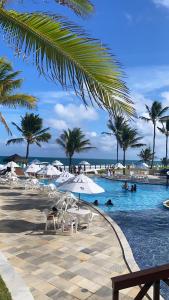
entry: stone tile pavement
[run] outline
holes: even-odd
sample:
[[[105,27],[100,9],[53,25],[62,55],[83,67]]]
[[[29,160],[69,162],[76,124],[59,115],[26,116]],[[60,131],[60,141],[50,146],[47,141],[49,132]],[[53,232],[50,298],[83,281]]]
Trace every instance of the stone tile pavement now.
[[[76,299],[83,300],[87,299],[94,300],[112,300],[112,295],[111,282],[110,277],[118,275],[128,273],[128,270],[124,261],[118,240],[114,232],[108,222],[100,215],[94,220],[90,229],[84,229],[71,236],[67,233],[62,234],[59,229],[56,234],[54,232],[44,233],[44,218],[42,210],[49,207],[52,204],[45,195],[40,195],[36,192],[30,192],[19,188],[11,190],[4,186],[0,186],[0,251],[5,255],[9,262],[22,277],[26,284],[30,289],[35,300],[69,300]],[[123,291],[119,299],[132,300],[138,291],[137,287]]]

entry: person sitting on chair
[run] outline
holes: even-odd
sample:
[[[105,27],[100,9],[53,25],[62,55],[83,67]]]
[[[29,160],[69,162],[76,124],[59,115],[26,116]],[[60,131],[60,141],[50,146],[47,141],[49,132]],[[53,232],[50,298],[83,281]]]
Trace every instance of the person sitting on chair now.
[[[51,214],[55,216],[57,216],[58,212],[58,210],[54,205],[52,208]]]
[[[115,204],[113,204],[111,199],[107,200],[108,201],[104,204],[107,206],[113,206]]]

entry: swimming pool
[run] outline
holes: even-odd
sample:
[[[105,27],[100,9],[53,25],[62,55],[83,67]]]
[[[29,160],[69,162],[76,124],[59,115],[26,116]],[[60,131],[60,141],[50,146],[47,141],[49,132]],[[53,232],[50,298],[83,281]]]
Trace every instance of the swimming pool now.
[[[112,181],[104,178],[94,177],[94,181],[98,184],[104,188],[105,192],[101,194],[95,195],[87,195],[83,194],[82,197],[85,201],[92,202],[97,199],[99,203],[100,208],[107,212],[112,211],[131,211],[135,210],[136,211],[141,210],[158,208],[162,207],[162,202],[169,198],[169,188],[165,186],[159,185],[137,184],[137,191],[135,192],[126,191],[122,189],[123,183],[118,181]],[[103,204],[109,199],[111,199],[114,205],[113,207],[108,208]]]

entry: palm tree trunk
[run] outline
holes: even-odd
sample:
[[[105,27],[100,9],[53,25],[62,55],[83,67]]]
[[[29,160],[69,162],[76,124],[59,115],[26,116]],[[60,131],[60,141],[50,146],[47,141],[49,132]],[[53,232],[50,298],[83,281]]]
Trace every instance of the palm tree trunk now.
[[[168,162],[168,133],[166,136],[166,168],[168,164],[167,160]]]
[[[123,149],[123,166],[125,166],[126,162],[126,151],[127,150]],[[125,175],[125,167],[123,170],[123,174]]]
[[[119,161],[119,144],[117,139],[117,164]]]
[[[151,166],[151,170],[153,168],[154,160],[155,149],[155,145],[156,131],[156,123],[154,123],[154,127],[153,140],[153,152]]]
[[[26,161],[26,165],[28,162],[29,152],[29,148],[30,144],[28,140],[27,144],[26,153],[26,158],[25,156],[27,163]]]
[[[72,156],[69,156],[69,173],[71,170],[72,160]]]

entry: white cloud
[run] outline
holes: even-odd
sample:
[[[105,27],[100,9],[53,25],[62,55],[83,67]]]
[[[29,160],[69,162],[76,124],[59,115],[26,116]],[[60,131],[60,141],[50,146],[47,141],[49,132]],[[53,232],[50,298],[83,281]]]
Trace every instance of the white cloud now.
[[[40,104],[42,100],[44,102],[42,103],[53,104],[57,99],[57,101],[59,100],[63,101],[65,100],[70,102],[74,101],[74,97],[75,95],[74,91],[49,91],[45,92],[37,92],[36,95],[39,99],[39,102]]]
[[[165,7],[169,9],[169,0],[153,0],[153,2],[157,5]]]
[[[68,124],[63,120],[52,119],[48,119],[47,123],[47,127],[48,126],[57,130],[60,131],[68,129]]]

